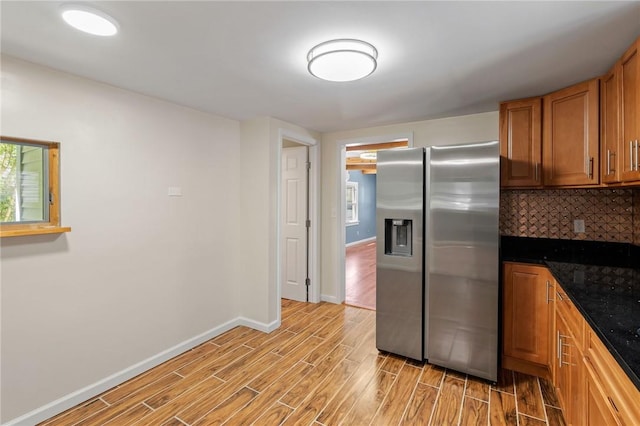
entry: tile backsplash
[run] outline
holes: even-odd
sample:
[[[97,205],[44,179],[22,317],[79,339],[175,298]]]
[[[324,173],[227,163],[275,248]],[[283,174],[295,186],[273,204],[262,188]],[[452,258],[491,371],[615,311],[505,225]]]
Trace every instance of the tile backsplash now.
[[[611,189],[505,190],[501,190],[500,208],[500,231],[502,235],[545,238],[618,242],[640,244],[640,190],[615,188]],[[574,220],[584,220],[585,233],[574,233]]]

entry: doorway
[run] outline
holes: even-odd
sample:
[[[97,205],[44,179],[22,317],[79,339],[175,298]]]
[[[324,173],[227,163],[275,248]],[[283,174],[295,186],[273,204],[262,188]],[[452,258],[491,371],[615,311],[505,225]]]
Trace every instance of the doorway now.
[[[375,201],[377,154],[378,150],[403,148],[413,146],[412,134],[397,134],[399,135],[384,136],[355,140],[347,140],[339,142],[340,168],[339,206],[340,212],[338,250],[339,279],[338,296],[345,304],[375,310],[376,247]]]
[[[299,136],[280,129],[279,164],[278,215],[278,264],[277,281],[278,301],[284,298],[305,302],[318,303],[319,297],[318,263],[317,259],[318,247],[318,213],[319,147],[316,140],[306,137]]]

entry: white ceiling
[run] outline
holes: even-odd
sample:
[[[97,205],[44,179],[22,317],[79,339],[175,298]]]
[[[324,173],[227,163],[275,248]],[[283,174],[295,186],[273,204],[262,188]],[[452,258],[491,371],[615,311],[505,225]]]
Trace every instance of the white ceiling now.
[[[113,16],[120,24],[120,33],[112,39],[90,36],[68,27],[59,16],[60,1],[1,1],[1,47],[2,53],[240,121],[258,116],[270,116],[322,132],[357,128],[496,110],[499,101],[543,94],[604,73],[640,33],[640,2],[333,2],[94,1],[86,2]],[[359,38],[374,44],[379,50],[379,67],[370,77],[351,83],[328,83],[312,77],[306,70],[306,54],[315,44],[333,38]]]

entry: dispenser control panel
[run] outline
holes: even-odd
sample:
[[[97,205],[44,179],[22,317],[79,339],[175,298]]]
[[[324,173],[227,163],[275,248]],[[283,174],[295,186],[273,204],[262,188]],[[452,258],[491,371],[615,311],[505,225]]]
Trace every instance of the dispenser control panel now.
[[[412,256],[412,220],[408,219],[385,219],[385,254],[389,255],[406,256]]]

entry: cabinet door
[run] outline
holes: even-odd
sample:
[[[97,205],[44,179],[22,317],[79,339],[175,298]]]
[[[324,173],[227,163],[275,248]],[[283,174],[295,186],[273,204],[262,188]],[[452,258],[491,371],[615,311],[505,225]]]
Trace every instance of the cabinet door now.
[[[556,316],[556,355],[554,365],[555,388],[557,396],[563,409],[563,413],[566,421],[569,422],[571,411],[569,392],[571,381],[570,369],[560,361],[565,357],[565,363],[566,361],[566,349],[563,345],[562,336],[568,336],[569,334],[568,328],[561,316]]]
[[[549,286],[549,280],[547,268],[532,265],[509,263],[505,263],[503,281],[503,355],[548,367],[549,353]]]
[[[623,56],[621,60],[620,74],[621,88],[621,125],[622,139],[620,148],[621,152],[621,179],[624,181],[633,181],[640,180],[640,159],[638,158],[640,154],[640,122],[640,55],[639,48],[640,40],[637,40]]]
[[[581,361],[582,357],[580,350],[574,339],[568,324],[561,315],[557,315],[556,320],[557,356],[555,364],[555,384],[556,392],[561,404],[567,424],[576,426],[584,424],[584,394],[583,389],[584,385],[583,370]]]
[[[542,185],[542,177],[541,164],[542,156],[541,133],[541,97],[522,100],[505,102],[500,105],[500,117],[501,183],[502,187],[533,187]]]
[[[600,389],[600,385],[597,378],[592,374],[587,360],[584,360],[584,367],[585,377],[584,384],[585,388],[584,413],[586,417],[584,424],[589,426],[606,425],[619,425],[621,423],[611,409],[605,393]]]
[[[601,157],[601,178],[603,183],[612,183],[620,181],[620,153],[619,151],[621,142],[620,125],[620,61],[601,79],[600,101],[601,125],[600,153]]]
[[[545,185],[557,186],[562,185],[599,185],[599,79],[593,79],[550,94],[543,98],[543,151],[544,179]]]

